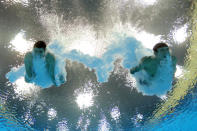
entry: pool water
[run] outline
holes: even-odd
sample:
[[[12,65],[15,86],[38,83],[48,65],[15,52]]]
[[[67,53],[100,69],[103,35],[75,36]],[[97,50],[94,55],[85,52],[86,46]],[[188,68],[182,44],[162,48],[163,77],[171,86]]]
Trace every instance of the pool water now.
[[[196,74],[195,61],[196,57],[195,52],[196,30],[196,22],[197,14],[195,1],[153,0],[64,0],[57,1],[16,0],[0,0],[0,72],[1,76],[0,81],[0,129],[5,131],[10,130],[45,130],[52,131],[56,130],[61,131],[121,131],[142,130],[146,131],[169,130],[189,130],[193,131],[197,130],[196,121],[196,102],[197,98],[196,91]],[[43,87],[35,83],[26,83],[24,80],[25,71],[23,62],[25,53],[32,50],[33,44],[39,40],[43,40],[48,44],[47,49],[55,55],[57,59],[57,72],[63,73],[66,82],[56,87],[51,85]],[[153,55],[152,49],[155,44],[162,41],[168,43],[171,50],[171,54],[177,58],[177,63],[175,76],[173,82],[167,73],[162,73],[162,70],[166,72],[167,66],[161,69],[160,76],[166,80],[162,83],[158,81],[154,81],[154,88],[152,87],[151,91],[145,88],[140,88],[136,80],[138,77],[129,73],[129,69],[137,65],[142,57]]]

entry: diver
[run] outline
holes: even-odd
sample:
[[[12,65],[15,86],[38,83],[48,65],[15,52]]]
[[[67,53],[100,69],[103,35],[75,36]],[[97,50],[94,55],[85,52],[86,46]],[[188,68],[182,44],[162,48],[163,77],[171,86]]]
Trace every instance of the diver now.
[[[173,73],[172,72],[173,76],[174,76],[176,69],[176,58],[173,56],[171,56],[168,45],[165,43],[159,43],[155,45],[153,49],[154,53],[154,55],[152,56],[146,56],[141,59],[139,65],[130,69],[130,73],[133,74],[135,74],[137,72],[142,71],[142,70],[146,72],[147,76],[151,79],[147,80],[140,79],[139,82],[140,84],[145,85],[149,85],[150,82],[148,81],[156,77],[157,72],[161,65],[167,64],[167,59],[169,59],[171,64],[171,66]],[[165,71],[164,69],[163,71]]]
[[[37,41],[34,45],[33,50],[30,52],[26,53],[24,60],[25,68],[26,72],[25,77],[25,81],[29,83],[30,83],[35,79],[37,79],[43,83],[46,82],[51,81],[56,87],[57,85],[57,84],[55,80],[55,64],[56,60],[54,55],[48,51],[46,51],[46,43],[43,41]],[[62,80],[64,79],[62,78],[61,78]]]

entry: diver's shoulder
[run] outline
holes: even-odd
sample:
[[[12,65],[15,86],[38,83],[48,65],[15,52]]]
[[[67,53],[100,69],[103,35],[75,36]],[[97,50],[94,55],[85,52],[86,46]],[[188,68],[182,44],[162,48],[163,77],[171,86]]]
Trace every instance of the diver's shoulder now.
[[[51,52],[47,51],[46,53],[46,57],[54,57],[54,56]]]
[[[32,52],[28,52],[25,54],[25,58],[28,57],[33,57],[33,56]]]
[[[32,62],[33,58],[33,54],[30,52],[28,52],[25,54],[24,61],[26,64]]]
[[[55,57],[52,53],[47,51],[46,54],[46,59],[55,59]]]
[[[146,56],[142,58],[141,61],[148,61],[154,59],[153,56]]]

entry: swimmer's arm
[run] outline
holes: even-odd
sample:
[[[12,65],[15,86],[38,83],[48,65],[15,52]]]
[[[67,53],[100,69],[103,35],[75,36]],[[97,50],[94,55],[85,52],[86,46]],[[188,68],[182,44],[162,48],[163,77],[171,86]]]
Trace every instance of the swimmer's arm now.
[[[131,74],[136,74],[134,73],[138,72],[144,68],[143,64],[146,58],[144,58],[146,57],[142,58],[138,66],[131,68],[130,71]]]
[[[33,70],[33,57],[31,52],[27,52],[29,53],[26,53],[24,60],[25,67],[26,73],[26,75],[30,78],[36,77],[35,76],[35,74]]]
[[[55,56],[52,54],[48,52],[46,55],[46,61],[47,69],[52,80],[55,85],[56,85],[55,78]]]
[[[141,64],[139,64],[139,65],[130,69],[130,73],[133,74],[134,74],[142,69],[141,66]]]

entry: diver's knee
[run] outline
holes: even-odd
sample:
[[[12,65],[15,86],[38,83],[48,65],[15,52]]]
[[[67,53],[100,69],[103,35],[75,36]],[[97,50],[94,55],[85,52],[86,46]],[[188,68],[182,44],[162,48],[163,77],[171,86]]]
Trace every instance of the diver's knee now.
[[[30,81],[29,77],[26,75],[25,76],[25,82],[29,83]]]

